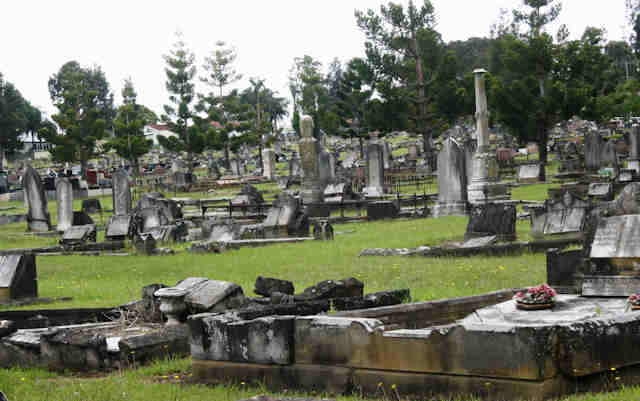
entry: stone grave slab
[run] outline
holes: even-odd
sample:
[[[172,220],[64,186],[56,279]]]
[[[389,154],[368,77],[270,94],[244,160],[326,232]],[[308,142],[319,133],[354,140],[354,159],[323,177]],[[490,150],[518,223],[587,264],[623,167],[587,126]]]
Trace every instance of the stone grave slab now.
[[[497,242],[497,238],[496,234],[491,236],[488,236],[469,239],[460,245],[461,248],[471,248],[484,247],[492,245]]]
[[[469,220],[465,234],[465,239],[495,235],[501,240],[506,241],[512,241],[516,239],[516,219],[517,215],[515,205],[496,202],[495,203],[477,204],[471,205],[469,212]]]
[[[86,224],[88,225],[71,226],[64,232],[60,242],[63,245],[77,245],[85,243],[89,241],[96,242],[97,236],[97,229],[95,225],[91,224]]]
[[[395,203],[391,201],[378,201],[374,202],[369,202],[367,205],[367,216],[369,220],[375,220],[391,218],[397,218],[399,211],[399,209]]]
[[[519,166],[518,173],[518,181],[522,183],[533,183],[539,181],[540,169],[540,164],[527,164]]]
[[[640,277],[634,276],[584,276],[582,283],[582,296],[600,296],[623,297],[627,297],[632,294],[640,292]]]
[[[105,234],[106,240],[121,240],[130,235],[132,227],[132,219],[131,215],[114,215],[110,218]]]
[[[31,254],[11,254],[9,255],[0,256],[0,301],[8,301],[13,299],[30,297],[35,299],[38,295],[37,284],[37,277],[35,259],[35,255]]]
[[[624,215],[606,218],[602,218],[598,225],[592,246],[590,256],[592,258],[610,258],[614,259],[623,258],[631,258],[635,259],[640,258],[640,215]]]
[[[216,311],[222,311],[234,306],[237,307],[241,305],[244,300],[243,292],[241,287],[234,283],[224,281],[212,280],[207,280],[194,285],[187,290],[187,294],[185,298],[185,302],[192,310],[197,312]]]
[[[591,196],[608,200],[612,197],[613,192],[612,191],[612,183],[590,183],[589,186],[588,195]]]

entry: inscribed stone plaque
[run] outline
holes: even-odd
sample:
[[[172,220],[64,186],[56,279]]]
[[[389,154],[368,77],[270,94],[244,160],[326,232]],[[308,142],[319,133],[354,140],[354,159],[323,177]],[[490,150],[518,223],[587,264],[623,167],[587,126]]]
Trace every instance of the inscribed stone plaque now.
[[[497,236],[493,235],[494,236],[488,236],[470,239],[461,244],[460,248],[468,248],[485,247],[494,244],[497,240]]]
[[[544,230],[544,235],[553,234],[560,234],[581,231],[582,229],[585,216],[585,208],[568,208],[570,209],[551,210],[547,215]]]
[[[606,218],[601,219],[597,228],[590,255],[591,258],[635,258],[640,257],[640,215],[625,215]]]
[[[632,294],[640,292],[640,277],[626,276],[585,276],[583,279],[582,294],[584,296],[629,296]]]
[[[540,169],[540,164],[527,164],[519,166],[518,175],[518,181],[536,181],[539,179]]]
[[[612,187],[610,183],[591,183],[589,186],[588,195],[591,196],[603,197],[608,196],[610,195]]]

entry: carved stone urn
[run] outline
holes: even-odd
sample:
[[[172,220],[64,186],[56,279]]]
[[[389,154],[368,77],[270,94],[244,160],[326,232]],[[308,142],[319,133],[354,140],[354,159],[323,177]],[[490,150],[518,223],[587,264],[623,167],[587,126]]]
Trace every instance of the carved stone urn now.
[[[181,320],[182,315],[186,309],[185,298],[187,291],[173,287],[159,289],[153,294],[160,299],[160,310],[167,318],[166,325],[176,325],[181,324]]]

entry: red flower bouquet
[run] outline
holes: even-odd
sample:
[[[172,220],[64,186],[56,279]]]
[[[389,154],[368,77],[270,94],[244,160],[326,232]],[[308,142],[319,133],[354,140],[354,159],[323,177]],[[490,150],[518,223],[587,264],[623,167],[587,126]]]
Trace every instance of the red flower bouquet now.
[[[541,285],[529,288],[527,291],[515,294],[513,298],[516,302],[516,306],[521,309],[543,309],[552,307],[555,302],[556,292],[555,290],[546,284],[541,284]]]

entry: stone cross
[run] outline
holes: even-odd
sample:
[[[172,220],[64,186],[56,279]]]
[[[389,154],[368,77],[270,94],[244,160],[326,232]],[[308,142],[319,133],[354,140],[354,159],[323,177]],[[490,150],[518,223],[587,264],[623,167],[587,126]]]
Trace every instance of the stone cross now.
[[[47,206],[47,201],[41,179],[38,173],[30,166],[28,166],[23,177],[23,185],[28,205],[28,209],[27,218],[29,230],[43,232],[50,231],[52,227]]]
[[[119,170],[113,174],[112,179],[113,190],[112,194],[114,215],[128,215],[131,211],[131,193],[128,175],[124,170]]]
[[[56,230],[60,232],[64,232],[73,225],[73,191],[71,181],[67,178],[57,178],[55,183],[56,191],[57,213],[58,213]]]

